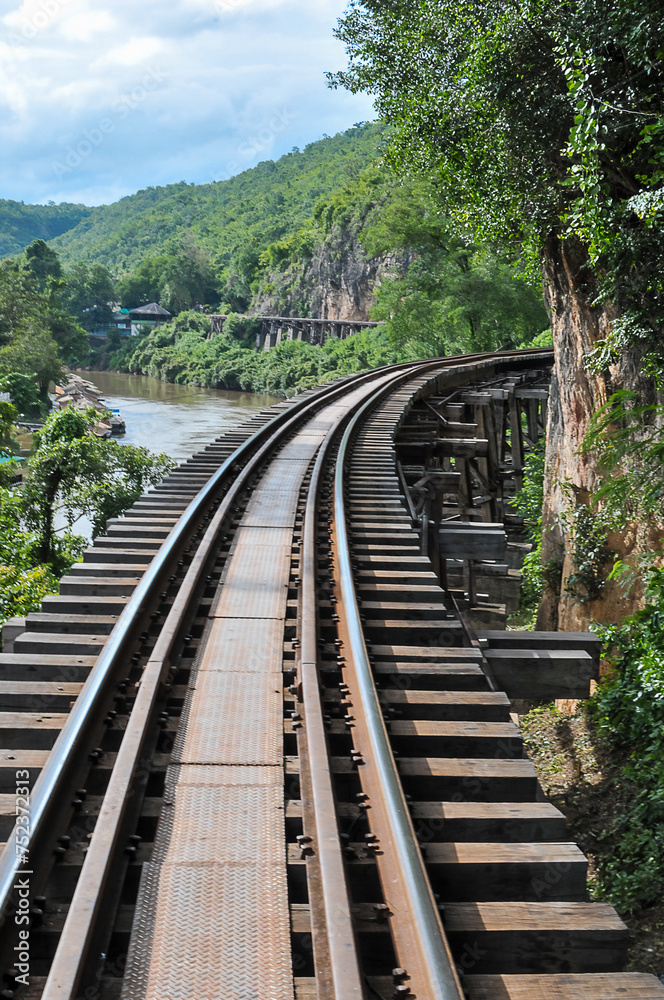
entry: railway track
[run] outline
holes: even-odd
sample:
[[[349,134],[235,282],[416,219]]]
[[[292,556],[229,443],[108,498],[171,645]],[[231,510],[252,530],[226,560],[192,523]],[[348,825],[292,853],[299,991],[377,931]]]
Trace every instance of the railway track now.
[[[627,930],[610,907],[587,901],[584,856],[566,840],[564,817],[541,796],[507,697],[582,696],[596,668],[593,638],[530,634],[527,647],[497,627],[518,577],[505,554],[519,554],[518,525],[508,501],[520,482],[524,453],[544,430],[549,356],[541,351],[406,364],[354,377],[269,409],[179,467],[100,537],[0,658],[2,712],[0,821],[6,846],[0,861],[4,995],[31,998],[336,998],[404,997],[485,1000],[540,998],[662,998],[664,989],[654,977],[623,974]]]

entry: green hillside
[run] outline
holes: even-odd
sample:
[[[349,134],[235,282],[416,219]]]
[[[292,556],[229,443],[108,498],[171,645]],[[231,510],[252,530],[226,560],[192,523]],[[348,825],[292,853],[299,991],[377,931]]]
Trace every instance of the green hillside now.
[[[104,264],[115,277],[133,272],[144,259],[173,251],[186,239],[206,251],[216,274],[223,274],[235,258],[241,266],[244,257],[256,258],[267,246],[295,230],[312,215],[316,203],[355,176],[375,158],[382,134],[381,127],[369,124],[311,144],[302,151],[293,151],[277,161],[266,161],[228,180],[202,185],[180,183],[164,187],[148,188],[111,205],[95,208],[71,230],[62,234],[52,242],[65,267],[83,259]]]
[[[90,215],[94,210],[85,206],[65,203],[58,205],[27,205],[22,202],[0,199],[0,258],[19,253],[36,239],[50,240],[75,227],[83,219]]]

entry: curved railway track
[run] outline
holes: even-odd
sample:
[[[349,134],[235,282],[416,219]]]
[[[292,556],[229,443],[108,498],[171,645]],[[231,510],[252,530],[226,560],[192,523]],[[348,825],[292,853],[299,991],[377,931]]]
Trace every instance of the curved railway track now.
[[[530,647],[505,648],[507,633],[472,630],[478,624],[495,624],[496,608],[477,588],[508,590],[514,579],[503,560],[510,491],[518,486],[524,451],[543,429],[547,352],[515,352],[402,365],[349,378],[266,411],[179,467],[106,531],[0,658],[0,691],[3,698],[0,814],[6,846],[0,861],[4,994],[21,998],[276,998],[411,997],[446,1000],[663,998],[664,989],[653,977],[622,974],[627,930],[610,907],[587,901],[584,857],[565,837],[564,817],[542,797],[500,684],[520,697],[582,693],[593,671],[591,639],[530,636]]]

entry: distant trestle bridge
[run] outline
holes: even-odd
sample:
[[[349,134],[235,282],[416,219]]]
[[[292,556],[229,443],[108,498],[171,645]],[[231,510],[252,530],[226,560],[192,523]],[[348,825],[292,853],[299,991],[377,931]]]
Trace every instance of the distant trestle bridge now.
[[[371,329],[385,324],[380,322],[362,321],[343,319],[325,319],[273,316],[241,316],[261,323],[256,336],[256,350],[268,350],[283,341],[292,340],[302,341],[315,345],[321,345],[331,338],[345,339],[365,329]],[[228,314],[210,314],[211,325],[210,336],[221,333]]]

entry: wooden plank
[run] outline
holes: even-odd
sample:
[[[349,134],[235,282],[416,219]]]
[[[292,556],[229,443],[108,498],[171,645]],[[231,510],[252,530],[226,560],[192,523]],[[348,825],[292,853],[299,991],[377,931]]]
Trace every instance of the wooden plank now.
[[[474,648],[468,647],[442,646],[423,646],[391,644],[387,645],[376,643],[371,643],[371,651],[376,660],[385,661],[393,660],[398,661],[409,661],[434,664],[439,667],[449,662],[475,664],[480,665],[482,657],[480,652]]]
[[[598,677],[598,664],[585,650],[581,649],[486,649],[484,654],[498,685],[512,698],[527,698],[535,700],[551,700],[559,698],[588,698],[590,681]]]
[[[618,971],[624,965],[628,939],[627,929],[613,909],[605,904],[555,901],[528,903],[514,901],[449,904],[445,911],[445,926],[451,945],[458,952],[472,947],[476,960],[472,966],[472,974],[493,973],[499,974],[522,973],[531,974],[558,973],[562,965],[570,973]],[[556,869],[552,867],[550,879],[555,879]]]
[[[535,797],[537,782],[532,762],[524,759],[430,758],[403,758],[398,759],[398,768],[407,792],[412,791],[415,796],[421,798],[447,800],[460,793],[464,800],[486,802],[520,802]]]
[[[508,752],[515,756],[519,755],[522,742],[520,731],[512,722],[493,722],[404,719],[393,719],[386,723],[394,747],[399,753],[410,754],[425,753],[429,756],[462,755],[469,757],[486,757],[493,753]]]
[[[438,533],[439,545],[441,556],[448,558],[498,560],[504,559],[507,541],[505,530],[485,529],[481,527],[472,527],[450,530],[445,526],[441,526]]]
[[[469,1000],[664,1000],[664,984],[653,975],[638,973],[598,973],[592,974],[508,975],[501,976],[483,975],[469,975],[465,977],[464,984]]]
[[[509,717],[510,701],[503,692],[470,692],[385,689],[380,692],[381,703],[389,709],[394,708],[405,718],[449,720],[472,719],[476,721],[506,721]]]
[[[387,680],[399,685],[407,685],[413,689],[464,691],[477,691],[486,689],[487,684],[486,675],[478,664],[469,663],[448,663],[444,664],[404,663],[397,662],[385,663],[376,662],[374,666],[374,673],[382,680]]]
[[[431,842],[426,847],[425,859],[435,892],[439,892],[444,901],[496,902],[502,904],[508,901],[585,901],[587,897],[586,884],[587,860],[575,844],[562,842],[552,843],[476,843],[470,842],[448,843]]]
[[[551,841],[564,839],[566,834],[566,821],[564,815],[549,802],[504,803],[423,801],[414,803],[411,812],[416,829],[421,831],[422,843],[430,840],[475,841],[533,842],[541,840]]]
[[[599,655],[601,640],[594,632],[563,632],[529,631],[525,632],[497,630],[480,630],[475,633],[478,639],[487,641],[491,649],[512,649],[522,647],[534,650],[566,650],[571,649],[584,650],[591,655]],[[477,571],[484,572],[484,568],[480,567]]]

